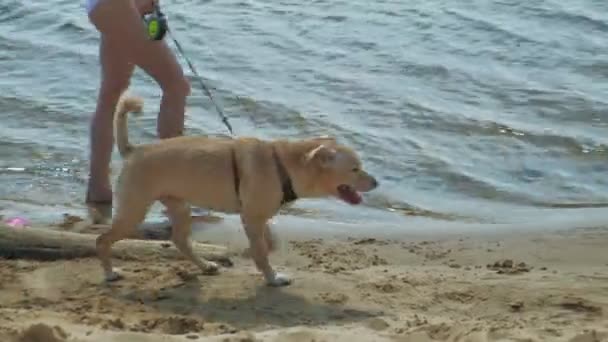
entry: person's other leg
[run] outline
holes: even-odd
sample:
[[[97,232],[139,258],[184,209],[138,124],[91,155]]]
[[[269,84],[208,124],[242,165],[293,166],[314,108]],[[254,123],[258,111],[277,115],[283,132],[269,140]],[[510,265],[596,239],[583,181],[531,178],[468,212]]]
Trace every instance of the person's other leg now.
[[[101,0],[97,7],[91,14],[92,21],[100,31],[109,39],[114,41],[114,45],[124,53],[129,56],[129,60],[138,66],[155,79],[161,88],[163,93],[160,107],[158,125],[157,130],[160,138],[172,137],[182,134],[183,129],[186,98],[190,92],[190,85],[175,55],[165,41],[153,41],[149,40],[142,25],[141,12],[147,12],[151,7],[151,1],[147,0],[126,1],[122,0]]]
[[[183,135],[185,116],[186,99],[190,92],[190,85],[182,70],[181,66],[178,62],[175,55],[165,41],[150,42],[150,54],[154,54],[154,58],[142,58],[136,63],[157,81],[162,90],[162,95],[157,123],[157,133],[159,138],[162,139]],[[165,65],[160,71],[156,66],[159,64]]]

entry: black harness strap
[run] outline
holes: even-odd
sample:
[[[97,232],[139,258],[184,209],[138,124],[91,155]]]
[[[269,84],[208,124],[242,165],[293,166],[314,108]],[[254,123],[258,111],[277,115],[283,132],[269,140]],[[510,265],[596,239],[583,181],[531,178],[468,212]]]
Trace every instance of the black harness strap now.
[[[273,157],[278,170],[279,177],[281,184],[282,188],[283,196],[281,203],[283,205],[295,201],[298,197],[293,188],[292,182],[286,169],[278,156],[275,148],[273,146]]]
[[[240,194],[239,196],[240,190],[239,192],[240,186],[240,178],[238,166],[236,158],[236,153],[234,149],[231,149],[232,168],[233,174],[233,178],[234,182],[235,192],[237,199],[240,204]]]
[[[280,159],[275,149],[273,147],[273,158],[277,167],[279,177],[281,184],[283,195],[281,202],[281,206],[282,205],[292,202],[298,199],[298,197],[293,188],[292,182],[286,169]],[[240,185],[240,176],[236,157],[236,153],[234,149],[231,150],[232,168],[234,185],[235,189],[235,193],[238,200],[240,203],[240,197],[239,193]]]

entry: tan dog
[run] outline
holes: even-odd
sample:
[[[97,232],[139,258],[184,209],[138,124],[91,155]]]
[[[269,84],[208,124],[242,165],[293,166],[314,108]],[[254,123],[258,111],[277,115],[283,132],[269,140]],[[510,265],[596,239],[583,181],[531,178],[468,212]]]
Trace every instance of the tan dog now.
[[[218,273],[218,265],[208,260],[201,260],[193,254],[190,241],[191,225],[190,204],[203,208],[226,213],[239,213],[250,244],[250,252],[258,269],[262,272],[268,285],[275,286],[287,285],[292,281],[285,275],[276,273],[269,263],[268,254],[272,246],[268,222],[278,211],[282,205],[300,198],[316,198],[332,196],[339,198],[350,204],[358,204],[362,201],[359,192],[370,191],[378,186],[377,180],[362,169],[360,160],[354,151],[337,143],[334,138],[322,137],[298,141],[279,140],[270,142],[254,138],[216,138],[183,136],[134,147],[128,142],[127,113],[141,111],[143,103],[139,98],[122,96],[117,108],[115,118],[115,126],[118,149],[125,160],[118,179],[117,206],[111,229],[97,238],[97,249],[107,281],[117,280],[121,277],[113,271],[110,258],[112,244],[129,236],[143,220],[150,206],[158,199],[165,206],[173,225],[172,240],[177,248],[206,274]]]

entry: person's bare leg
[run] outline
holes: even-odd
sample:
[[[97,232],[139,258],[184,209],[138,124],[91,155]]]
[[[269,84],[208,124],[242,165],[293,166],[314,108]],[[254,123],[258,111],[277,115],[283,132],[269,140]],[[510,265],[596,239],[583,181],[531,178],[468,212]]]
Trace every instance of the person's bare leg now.
[[[114,46],[102,36],[100,45],[101,85],[98,94],[96,109],[90,123],[90,165],[86,201],[89,205],[90,215],[97,224],[111,217],[112,189],[110,182],[110,168],[111,156],[114,144],[113,127],[113,118],[116,105],[123,91],[127,89],[134,67]]]

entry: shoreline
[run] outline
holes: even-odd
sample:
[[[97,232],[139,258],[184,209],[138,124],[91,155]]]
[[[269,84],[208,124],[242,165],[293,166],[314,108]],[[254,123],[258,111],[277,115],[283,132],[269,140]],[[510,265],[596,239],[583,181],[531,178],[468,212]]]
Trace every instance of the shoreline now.
[[[603,226],[608,220],[608,213],[603,207],[591,208],[520,208],[502,215],[509,216],[509,220],[499,219],[467,220],[465,215],[462,220],[454,218],[417,215],[409,215],[395,211],[366,208],[363,212],[356,215],[347,215],[356,212],[356,208],[345,207],[345,212],[335,211],[318,213],[317,208],[309,204],[290,208],[275,217],[275,221],[279,223],[286,232],[305,237],[308,231],[308,237],[331,235],[342,237],[353,234],[358,235],[371,234],[389,238],[405,238],[410,236],[446,234],[450,236],[456,234],[485,234],[494,232],[517,233],[544,231],[551,232],[558,230]],[[34,225],[52,227],[62,220],[65,215],[80,217],[86,217],[86,208],[74,208],[54,205],[45,209],[43,215],[31,216],[26,213],[40,212],[40,206],[23,202],[17,206],[7,205],[0,212],[0,218],[24,217]],[[212,216],[222,217],[226,224],[214,225],[198,228],[216,230],[220,233],[227,227],[231,230],[238,229],[240,222],[237,215],[229,215],[219,212]],[[160,212],[159,207],[155,207],[146,217],[145,224],[153,224],[162,223],[165,218]]]
[[[608,222],[608,215],[604,207],[566,208],[533,208],[523,207],[501,214],[504,218],[467,219],[466,212],[459,218],[450,214],[442,217],[419,215],[410,215],[394,210],[365,207],[362,211],[357,212],[358,208],[344,205],[335,206],[325,211],[318,211],[319,203],[307,202],[303,205],[298,205],[288,209],[274,217],[280,229],[290,236],[308,237],[327,236],[345,237],[350,236],[372,235],[385,238],[408,238],[413,236],[426,235],[432,238],[436,235],[487,234],[514,234],[544,231],[548,233],[575,228],[603,226]],[[54,205],[41,209],[39,205],[22,202],[17,205],[11,201],[6,201],[6,205],[0,213],[0,218],[23,217],[37,226],[52,226],[60,222],[65,214],[80,217],[86,216],[86,209]],[[216,231],[214,237],[220,237],[227,227],[229,232],[239,228],[240,222],[237,215],[227,215],[218,211],[214,216],[222,217],[225,224],[206,226],[205,230]],[[147,216],[145,222],[151,224],[162,222],[166,218],[160,213],[160,204],[155,204]],[[27,213],[43,213],[33,217]],[[489,209],[480,208],[481,212]],[[503,219],[508,215],[509,219]]]
[[[243,257],[241,252],[246,243],[243,232],[235,228],[230,219],[195,229],[194,235],[200,240],[227,246],[233,253],[234,267],[223,268],[218,276],[203,276],[186,260],[166,260],[156,257],[141,261],[115,260],[126,276],[123,281],[109,285],[102,283],[98,260],[90,258],[48,262],[0,259],[0,337],[13,336],[15,342],[36,342],[33,335],[44,336],[49,342],[155,341],[285,341],[289,342],[316,341],[482,342],[487,341],[524,341],[590,342],[608,340],[608,255],[604,252],[608,241],[608,227],[523,232],[516,234],[496,231],[479,234],[404,234],[400,240],[368,233],[348,235],[349,225],[343,226],[342,235],[298,236],[299,226],[289,219],[278,218],[274,229],[279,239],[278,250],[271,255],[271,262],[279,271],[289,273],[294,279],[293,285],[282,288],[267,288],[250,260]]]

